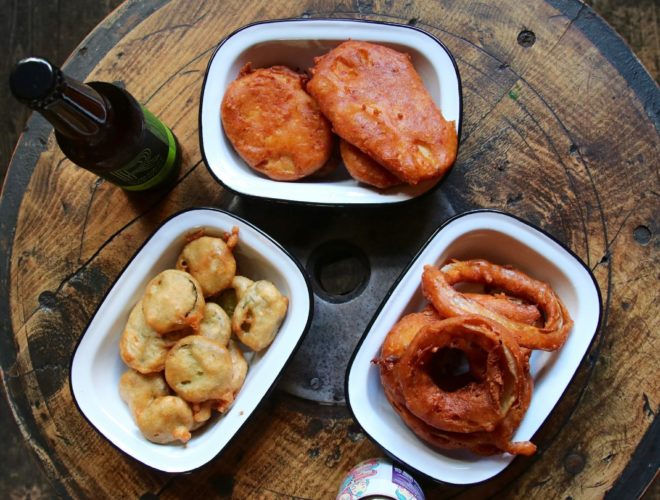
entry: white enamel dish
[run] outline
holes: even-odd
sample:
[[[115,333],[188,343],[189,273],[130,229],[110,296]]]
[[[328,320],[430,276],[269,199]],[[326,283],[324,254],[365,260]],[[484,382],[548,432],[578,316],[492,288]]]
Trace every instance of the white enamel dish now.
[[[385,45],[409,54],[427,89],[447,120],[454,120],[460,138],[461,112],[461,85],[456,63],[446,47],[435,37],[417,28],[372,21],[294,19],[296,20],[270,21],[249,25],[229,35],[219,46],[210,60],[202,90],[199,119],[200,141],[203,156],[211,173],[222,185],[239,194],[267,199],[311,204],[340,205],[395,203],[415,198],[438,184],[437,179],[416,186],[396,187],[381,191],[358,184],[341,167],[328,177],[290,182],[274,181],[250,169],[235,151],[222,130],[220,110],[225,90],[246,63],[250,62],[253,68],[284,65],[304,72],[314,66],[313,58],[324,54],[347,39],[369,41]]]
[[[476,211],[457,216],[446,223],[434,234],[413,260],[390,291],[362,338],[347,369],[346,382],[347,401],[356,420],[368,435],[390,455],[415,470],[437,481],[455,484],[471,484],[487,480],[504,470],[515,457],[506,453],[485,458],[466,451],[439,451],[428,446],[407,427],[391,407],[383,392],[378,369],[370,362],[378,356],[382,342],[393,325],[405,314],[421,310],[426,303],[421,293],[421,276],[425,264],[441,265],[450,259],[483,258],[498,264],[509,264],[535,278],[550,284],[562,299],[575,323],[564,346],[554,353],[534,351],[530,360],[534,386],[531,404],[514,437],[514,441],[530,440],[551,412],[567,387],[586,353],[599,326],[602,308],[599,289],[591,272],[572,252],[544,233],[525,222],[500,212]]]
[[[190,471],[203,465],[220,453],[243,425],[270,389],[299,345],[310,324],[313,305],[310,287],[305,273],[294,258],[266,234],[245,221],[223,211],[212,209],[195,209],[182,212],[167,220],[147,241],[133,258],[112,287],[89,324],[76,349],[71,364],[71,387],[74,399],[81,412],[96,429],[120,450],[151,467],[168,472]],[[202,228],[209,234],[219,236],[235,227],[239,227],[239,242],[234,251],[240,273],[253,279],[271,280],[289,300],[288,312],[273,343],[260,354],[247,354],[249,368],[245,382],[230,410],[224,416],[216,415],[208,425],[193,433],[193,438],[186,444],[159,445],[149,442],[141,435],[125,403],[120,399],[118,387],[120,376],[127,368],[119,357],[119,340],[131,309],[140,298],[149,280],[164,269],[173,268],[189,233]]]

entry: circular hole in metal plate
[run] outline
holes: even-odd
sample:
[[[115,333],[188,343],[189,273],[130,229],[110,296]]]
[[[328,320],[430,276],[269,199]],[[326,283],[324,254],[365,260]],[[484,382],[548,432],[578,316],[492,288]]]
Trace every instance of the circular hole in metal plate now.
[[[351,242],[340,240],[326,241],[312,251],[306,267],[311,278],[314,291],[319,297],[329,302],[338,303],[349,301],[362,293],[365,289],[370,277],[370,266],[368,258],[362,250]]]
[[[422,245],[441,223],[456,213],[443,190],[439,189],[417,200],[398,206],[330,207],[294,206],[250,199],[242,196],[227,195],[221,206],[255,224],[280,243],[304,265],[309,276],[314,294],[314,312],[311,326],[304,340],[286,368],[278,385],[280,389],[298,398],[331,405],[344,404],[344,378],[347,366],[355,347],[391,286]],[[350,263],[363,253],[368,273],[365,279],[337,283],[328,278],[324,286],[335,294],[340,291],[341,300],[330,301],[315,280],[312,264],[318,259],[312,256],[334,242],[344,242],[356,249],[348,259]],[[346,265],[342,258],[323,268],[326,272]],[[353,291],[345,293],[357,283],[361,283]]]

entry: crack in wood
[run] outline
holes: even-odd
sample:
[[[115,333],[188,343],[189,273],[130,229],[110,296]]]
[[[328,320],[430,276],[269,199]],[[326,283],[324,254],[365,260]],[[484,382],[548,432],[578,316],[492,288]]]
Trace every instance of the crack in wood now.
[[[606,240],[606,247],[605,251],[608,256],[612,257],[611,248],[617,239],[623,228],[632,214],[639,210],[637,205],[636,205],[628,211],[628,212],[624,218],[611,241],[607,242]],[[596,267],[599,265],[597,263]]]
[[[30,375],[37,374],[45,372],[52,370],[68,370],[68,363],[48,363],[41,366],[33,366],[30,370],[22,372],[14,372],[14,368],[17,368],[16,365],[12,366],[10,372],[4,372],[7,378],[14,380],[19,380],[25,377]]]
[[[551,478],[547,478],[547,479],[542,480],[534,482],[535,483],[530,484],[530,488],[532,488],[532,489],[540,487],[551,481]]]
[[[189,60],[181,67],[177,71],[171,75],[157,87],[149,97],[144,101],[144,105],[147,105],[165,86],[175,78],[180,75],[183,70],[191,64],[197,61],[216,48],[218,44],[215,44],[210,47],[197,54],[196,56]]]
[[[572,192],[575,197],[571,204],[575,209],[579,216],[582,228],[582,232],[584,237],[586,257],[589,262],[589,238],[588,225],[581,206],[577,201],[580,197],[578,195],[579,191],[567,165],[565,164],[559,151],[549,133],[546,132],[537,119],[519,99],[516,103],[521,109],[535,125],[547,142],[559,163],[563,169]],[[526,81],[525,85],[533,91],[535,95],[540,96]],[[544,101],[544,104],[558,121],[558,118]],[[599,204],[597,209],[602,210]]]
[[[570,19],[567,25],[564,30],[559,37],[548,51],[547,50],[548,54],[552,53],[562,40],[566,34],[574,24],[577,19],[579,18],[585,7],[585,3],[581,3],[577,13],[574,17]]]
[[[643,409],[647,417],[655,417],[657,413],[653,411],[649,398],[646,393],[642,393],[642,396],[644,401],[643,405]]]
[[[103,179],[99,177],[94,183],[93,186],[89,201],[86,208],[82,228],[78,256],[78,262],[80,262],[82,258],[82,252],[83,250],[87,224],[91,208],[93,204],[95,194],[98,188],[103,181]]]
[[[184,32],[189,29],[194,27],[208,15],[208,11],[194,21],[190,23],[183,23],[164,27],[151,32],[144,35],[140,38],[131,41],[126,44],[127,46],[137,42],[143,42],[155,35],[168,32],[173,31],[180,29],[184,29]]]

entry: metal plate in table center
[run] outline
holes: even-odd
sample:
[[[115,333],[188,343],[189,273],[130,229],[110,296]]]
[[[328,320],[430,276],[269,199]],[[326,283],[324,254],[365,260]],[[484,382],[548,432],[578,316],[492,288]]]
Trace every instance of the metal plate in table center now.
[[[441,223],[456,213],[440,188],[418,199],[402,204],[360,207],[322,207],[284,204],[234,197],[227,203],[227,209],[260,227],[279,242],[297,258],[308,272],[314,293],[314,313],[311,328],[295,356],[286,368],[278,387],[296,396],[325,404],[344,404],[344,378],[348,362],[358,342],[385,295],[421,246]]]

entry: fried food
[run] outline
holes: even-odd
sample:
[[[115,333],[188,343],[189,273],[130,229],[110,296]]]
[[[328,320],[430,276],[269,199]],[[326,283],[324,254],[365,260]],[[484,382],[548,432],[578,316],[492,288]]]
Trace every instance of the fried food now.
[[[342,139],[340,142],[340,152],[344,165],[351,176],[357,181],[382,189],[387,188],[402,184],[401,180],[356,147]]]
[[[223,346],[227,346],[231,336],[231,320],[222,307],[214,303],[209,302],[205,304],[204,317],[200,324],[199,334],[218,343]]]
[[[223,399],[214,402],[214,408],[221,413],[225,413],[230,408],[242,386],[247,374],[248,365],[242,352],[235,341],[230,341],[228,347],[231,359],[232,366],[231,393],[227,393]]]
[[[511,297],[503,293],[492,294],[480,293],[465,293],[464,295],[469,299],[478,303],[490,310],[506,317],[514,321],[531,325],[538,325],[539,321],[542,321],[542,316],[537,306],[533,304],[529,304],[514,297]]]
[[[199,403],[209,400],[226,399],[228,394],[233,398],[232,385],[233,368],[231,356],[227,348],[214,341],[199,335],[193,335],[184,338],[177,342],[168,353],[165,364],[165,377],[169,386],[181,397],[190,403]]]
[[[497,324],[481,317],[465,316],[439,321],[436,314],[427,308],[424,312],[405,315],[389,333],[383,345],[380,358],[374,361],[379,366],[386,397],[407,426],[422,439],[433,446],[444,449],[466,448],[478,454],[487,455],[504,452],[527,455],[533,454],[537,448],[530,442],[511,442],[511,438],[529,405],[532,385],[527,358],[510,334]],[[467,371],[461,362],[467,361]],[[464,358],[457,357],[457,353],[463,353]]]
[[[142,307],[146,321],[154,330],[161,334],[190,327],[197,331],[204,314],[204,307],[205,303],[202,290],[196,279],[191,275],[183,271],[169,269],[162,272],[150,281],[146,288],[142,303]]]
[[[235,275],[236,267],[232,252],[238,242],[238,227],[219,238],[208,237],[203,228],[186,234],[187,242],[178,259],[177,266],[196,273],[211,293],[223,288],[213,299],[221,303],[205,301],[201,285],[193,275],[180,269],[163,271],[148,283],[143,297],[132,309],[119,343],[121,359],[131,368],[120,377],[119,394],[127,404],[139,428],[146,438],[156,443],[187,442],[193,432],[210,421],[214,410],[223,414],[229,410],[243,385],[249,368],[242,346],[231,340],[233,325],[232,315],[240,300],[238,327],[243,328],[243,341],[262,350],[272,341],[288,309],[288,301],[272,283]]]
[[[332,152],[332,137],[330,125],[321,113],[317,104],[304,89],[306,77],[284,66],[277,66],[253,70],[248,63],[240,72],[238,78],[230,84],[224,95],[221,107],[221,117],[224,131],[235,149],[250,167],[272,179],[284,181],[293,181],[309,175],[323,167]]]
[[[385,396],[406,425],[420,438],[434,447],[445,449],[465,448],[482,455],[490,455],[504,452],[531,456],[537,449],[532,442],[511,442],[512,438],[530,404],[533,385],[529,367],[530,348],[552,350],[561,347],[573,323],[560,299],[548,285],[533,279],[517,270],[478,259],[468,261],[453,261],[439,269],[433,266],[425,266],[422,278],[422,293],[432,303],[421,312],[406,315],[395,324],[384,340],[379,357],[373,361],[378,366]],[[460,282],[484,285],[484,293],[460,293],[452,287]]]
[[[175,265],[178,270],[187,272],[197,280],[201,287],[205,298],[212,296],[229,287],[236,272],[236,262],[232,252],[232,248],[221,238],[206,236],[202,236],[185,245]]]
[[[493,431],[498,423],[505,417],[526,383],[523,373],[523,362],[519,347],[509,332],[492,322],[479,316],[463,316],[439,321],[422,328],[413,339],[403,355],[399,369],[399,379],[407,407],[410,411],[429,425],[440,430],[463,433],[481,431]],[[466,361],[467,366],[462,366],[461,361]]]
[[[129,368],[120,378],[119,389],[120,396],[124,402],[126,402],[134,418],[152,401],[159,397],[165,396],[170,394],[170,390],[165,381],[162,373],[157,373],[143,374]]]
[[[288,301],[271,282],[264,280],[259,280],[250,285],[238,301],[232,317],[232,330],[240,341],[255,351],[259,351],[267,347],[272,342],[287,311]]]
[[[492,319],[510,330],[520,345],[527,348],[551,351],[560,348],[564,343],[573,324],[569,314],[562,302],[549,285],[531,278],[520,271],[511,268],[499,266],[484,260],[453,261],[439,269],[434,266],[425,266],[422,281],[422,292],[442,316],[449,317],[467,314],[476,314]],[[474,301],[454,289],[453,285],[461,282],[480,283],[503,290],[510,296],[517,297],[537,306],[543,315],[544,323],[539,327],[513,320]]]
[[[228,346],[232,364],[232,377],[231,386],[235,396],[241,388],[247,375],[248,365],[242,352],[235,341],[230,341]]]
[[[191,403],[190,405],[193,415],[193,419],[194,423],[191,429],[193,431],[199,429],[209,421],[212,414],[212,410],[214,409],[215,403],[212,399],[201,403]]]
[[[248,287],[255,282],[243,276],[235,276],[231,283],[231,287],[225,290],[218,295],[217,300],[218,303],[230,317],[232,316],[240,297],[244,294]]]
[[[346,41],[321,57],[316,58],[311,80],[307,83],[307,90],[317,101],[321,110],[330,121],[334,130],[340,137],[358,148],[399,178],[411,184],[415,184],[423,180],[442,177],[455,161],[458,143],[454,122],[447,122],[424,86],[422,81],[412,65],[410,56],[380,45],[359,41]]]
[[[164,370],[165,359],[169,350],[180,338],[179,332],[171,332],[161,335],[148,324],[143,313],[142,300],[133,308],[119,342],[120,354],[121,358],[128,366],[141,373],[147,373],[158,372]]]
[[[187,402],[176,396],[163,396],[155,399],[150,403],[137,415],[136,422],[143,435],[149,440],[156,443],[163,444],[178,441],[185,443],[189,441],[191,437],[190,431],[194,424],[193,413]]]
[[[389,400],[395,400],[401,405],[405,404],[398,380],[398,365],[406,349],[412,340],[422,328],[440,319],[433,307],[428,307],[422,312],[409,314],[401,318],[390,331],[382,345],[380,357],[375,361],[379,366],[382,385]]]
[[[254,281],[250,279],[243,276],[236,276],[232,281],[231,285],[235,292],[236,297],[238,301],[243,297],[248,288],[254,284]]]

